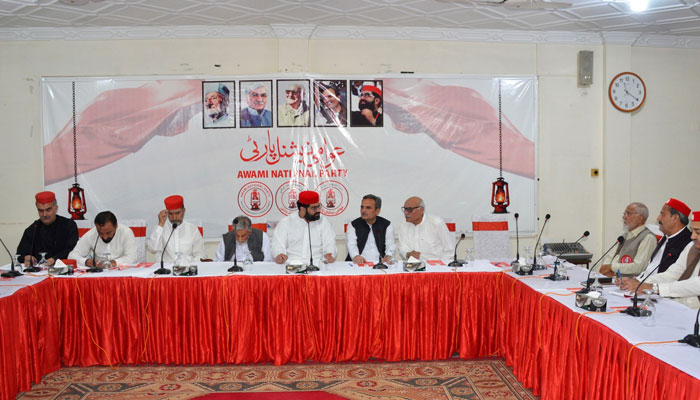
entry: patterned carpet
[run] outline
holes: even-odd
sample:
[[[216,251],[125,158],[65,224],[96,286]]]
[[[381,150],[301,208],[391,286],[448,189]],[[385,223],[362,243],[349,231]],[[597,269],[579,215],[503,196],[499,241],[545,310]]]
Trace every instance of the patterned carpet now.
[[[503,360],[456,360],[427,362],[316,364],[273,366],[269,365],[219,366],[137,366],[124,366],[112,371],[109,367],[64,368],[46,376],[28,392],[21,394],[18,399],[102,400],[129,399],[193,399],[211,394],[264,392],[315,393],[323,392],[354,400],[395,399],[418,400],[461,399],[536,399],[530,392],[519,384]],[[226,398],[237,399],[236,394]]]

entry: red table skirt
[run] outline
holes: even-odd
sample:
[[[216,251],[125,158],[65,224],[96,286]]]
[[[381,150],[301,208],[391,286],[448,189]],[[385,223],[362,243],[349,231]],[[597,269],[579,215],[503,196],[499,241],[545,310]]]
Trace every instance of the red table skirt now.
[[[695,398],[700,391],[700,381],[635,348],[627,368],[627,354],[632,346],[616,333],[533,290],[508,275],[497,273],[419,273],[363,276],[233,276],[205,278],[82,278],[50,279],[0,300],[1,348],[0,398],[8,400],[45,374],[59,368],[59,362],[66,366],[137,364],[193,364],[323,362],[364,361],[373,358],[391,361],[444,359],[452,357],[477,358],[495,355],[505,357],[520,381],[544,399],[672,399]],[[629,370],[629,390],[626,384]]]

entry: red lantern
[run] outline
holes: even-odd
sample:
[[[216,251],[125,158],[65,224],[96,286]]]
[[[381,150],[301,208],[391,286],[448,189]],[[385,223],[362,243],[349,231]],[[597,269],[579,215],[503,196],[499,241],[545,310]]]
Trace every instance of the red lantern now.
[[[509,195],[508,184],[503,177],[499,177],[492,185],[492,199],[491,204],[494,208],[494,213],[508,213],[507,208],[510,204],[509,199]]]
[[[84,216],[86,212],[86,204],[84,196],[84,191],[78,183],[74,183],[71,188],[68,189],[68,212],[70,213],[73,220],[85,220]]]

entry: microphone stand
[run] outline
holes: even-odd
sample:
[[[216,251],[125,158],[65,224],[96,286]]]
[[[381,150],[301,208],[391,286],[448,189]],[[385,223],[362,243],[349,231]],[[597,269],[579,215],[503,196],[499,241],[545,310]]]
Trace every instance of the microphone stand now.
[[[22,273],[16,270],[15,271],[15,267],[12,254],[11,253],[6,246],[4,242],[0,237],[0,241],[10,257],[11,262],[10,260],[11,267],[10,271],[0,274],[1,277],[6,278],[12,278],[23,275]]]
[[[160,266],[159,270],[154,271],[154,274],[163,275],[170,274],[171,270],[164,267],[164,254],[167,248],[167,246],[174,232],[178,225],[174,222],[172,225],[172,230],[167,240],[161,255]]]
[[[448,264],[448,266],[453,267],[463,267],[464,263],[465,262],[458,261],[457,258],[457,248],[461,241],[465,238],[465,234],[463,233],[462,233],[455,247],[454,256],[454,260]]]
[[[40,268],[35,266],[34,261],[34,255],[36,232],[38,228],[36,220],[34,223],[34,228],[32,240],[32,244],[30,256],[30,265],[29,267],[24,269],[24,272],[39,272]]]
[[[87,270],[87,272],[92,273],[98,273],[103,271],[103,269],[96,264],[96,246],[100,237],[98,232],[97,230],[97,226],[95,226],[96,234],[96,238],[92,251],[92,267]]]
[[[234,243],[234,252],[233,257],[234,265],[230,267],[227,271],[230,272],[239,272],[243,271],[242,267],[238,266],[237,261],[237,243],[238,245],[237,239]],[[233,219],[233,226],[234,236],[237,229],[238,219],[238,218]]]
[[[623,236],[619,236],[616,241],[598,260],[592,265],[588,271],[588,274],[586,280],[586,287],[576,292],[578,294],[585,294],[590,292],[590,288],[591,284],[590,279],[590,275],[594,268],[616,245],[624,243],[625,240]]]
[[[700,334],[699,336],[700,325],[698,319],[700,316],[700,309],[696,315],[696,319],[694,327],[694,333],[692,334],[686,335],[683,339],[679,340],[679,343],[685,343],[697,348],[700,348]]]
[[[318,267],[314,265],[313,260],[313,255],[311,243],[310,226],[310,221],[307,220],[307,227],[309,240],[310,256],[310,260],[309,264],[306,269],[306,271],[311,272],[319,271]]]
[[[565,280],[569,280],[569,276],[559,276],[557,272],[558,272],[558,269],[560,256],[564,254],[567,250],[564,250],[558,254],[555,259],[554,265],[554,269],[553,273],[545,277],[545,279],[548,279],[554,281]],[[589,231],[585,231],[584,234],[573,244],[577,243],[585,237],[589,236]]]
[[[516,213],[514,214],[516,226],[516,259],[512,262],[520,262],[519,249],[519,232],[518,223],[519,215],[520,214]]]
[[[550,214],[546,214],[544,223],[542,227],[534,248],[533,259],[532,270],[539,270],[546,269],[546,267],[542,265],[542,268],[539,268],[537,262],[537,248],[539,244],[543,231],[547,223],[550,218]]]
[[[636,317],[640,317],[642,313],[642,309],[638,305],[638,291],[642,284],[646,281],[648,277],[652,276],[657,269],[659,268],[660,264],[659,264],[646,276],[642,280],[636,288],[634,294],[632,301],[632,305],[621,312]]]
[[[382,260],[384,258],[385,254],[382,252],[380,255],[379,262],[373,266],[373,269],[386,269],[389,267],[383,263]]]

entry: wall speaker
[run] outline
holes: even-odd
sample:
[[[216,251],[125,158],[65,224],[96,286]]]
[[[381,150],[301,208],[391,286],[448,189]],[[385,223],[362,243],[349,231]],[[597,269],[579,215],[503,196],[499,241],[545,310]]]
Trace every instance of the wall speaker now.
[[[584,50],[578,52],[578,85],[591,85],[593,82],[592,78],[593,70],[593,51],[588,51]]]

